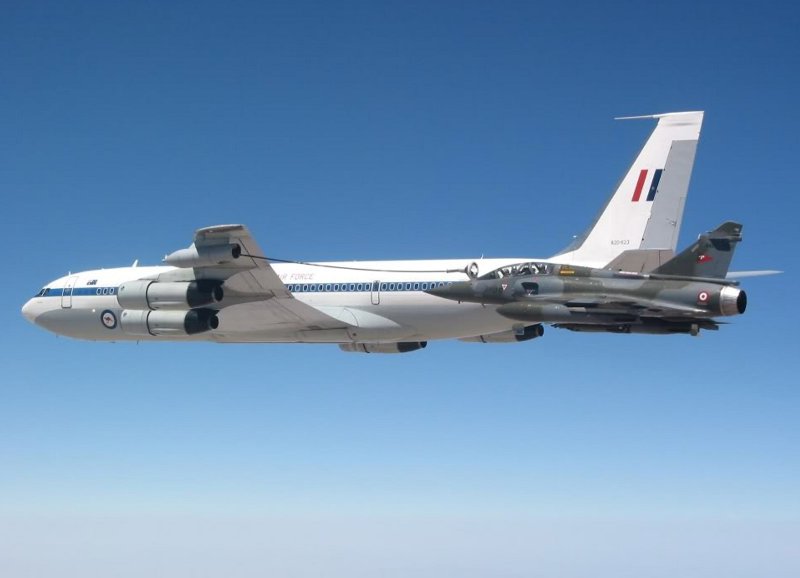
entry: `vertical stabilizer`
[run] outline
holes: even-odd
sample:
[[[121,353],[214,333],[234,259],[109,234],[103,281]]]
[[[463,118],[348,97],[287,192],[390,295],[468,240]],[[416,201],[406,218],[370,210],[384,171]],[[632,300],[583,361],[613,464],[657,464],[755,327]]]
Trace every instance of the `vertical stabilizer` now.
[[[685,250],[652,272],[657,274],[724,279],[728,272],[733,256],[736,244],[742,240],[742,225],[736,222],[728,221],[711,231],[700,236],[698,240]]]
[[[568,247],[553,257],[564,263],[601,268],[617,258],[623,251],[642,249],[675,250],[703,118],[703,111],[662,114],[630,118],[649,118],[658,120],[657,125],[626,174],[591,227]]]

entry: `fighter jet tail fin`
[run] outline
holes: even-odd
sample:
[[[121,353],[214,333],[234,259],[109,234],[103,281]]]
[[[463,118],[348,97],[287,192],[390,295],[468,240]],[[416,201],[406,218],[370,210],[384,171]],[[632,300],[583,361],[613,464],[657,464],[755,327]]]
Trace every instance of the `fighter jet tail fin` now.
[[[701,235],[696,242],[675,257],[653,271],[653,273],[660,274],[723,279],[727,276],[736,246],[742,239],[742,225],[728,220],[714,230]]]
[[[615,259],[624,251],[657,249],[675,251],[703,118],[703,111],[662,114],[635,118],[649,118],[659,120],[656,127],[621,181],[594,222],[584,234],[576,238],[570,246],[554,256],[559,262],[602,268]]]

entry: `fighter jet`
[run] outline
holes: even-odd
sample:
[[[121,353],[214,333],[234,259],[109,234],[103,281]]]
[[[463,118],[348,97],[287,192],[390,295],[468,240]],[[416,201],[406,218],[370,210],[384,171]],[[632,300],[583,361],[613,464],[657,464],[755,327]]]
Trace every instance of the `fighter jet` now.
[[[742,224],[729,221],[702,235],[689,248],[649,272],[628,271],[618,268],[626,262],[633,262],[624,255],[602,269],[546,262],[525,262],[499,268],[475,279],[427,290],[429,294],[455,301],[494,305],[498,314],[518,322],[517,337],[520,341],[542,336],[544,322],[571,331],[656,334],[689,334],[695,336],[702,330],[718,330],[720,322],[714,317],[740,315],[746,311],[747,296],[735,280],[726,278],[736,245],[741,241]]]

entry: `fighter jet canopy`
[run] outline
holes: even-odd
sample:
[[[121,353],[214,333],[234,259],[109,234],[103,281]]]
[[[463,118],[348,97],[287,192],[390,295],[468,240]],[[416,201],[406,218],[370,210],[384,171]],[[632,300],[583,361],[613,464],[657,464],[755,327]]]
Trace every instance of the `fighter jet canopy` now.
[[[508,277],[513,277],[537,275],[551,275],[553,271],[553,267],[551,264],[542,262],[525,262],[512,265],[505,266],[479,277],[478,280],[490,280]]]

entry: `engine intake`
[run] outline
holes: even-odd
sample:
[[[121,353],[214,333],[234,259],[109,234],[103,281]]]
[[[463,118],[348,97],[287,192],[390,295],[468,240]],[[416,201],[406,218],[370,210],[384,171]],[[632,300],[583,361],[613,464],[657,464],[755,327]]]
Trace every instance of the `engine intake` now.
[[[180,335],[194,335],[216,329],[220,326],[216,311],[208,309],[193,309],[189,311],[160,311],[138,310],[123,310],[120,319],[120,325],[123,332],[133,335],[171,336]]]
[[[163,309],[190,309],[220,303],[224,297],[224,293],[221,281],[203,280],[187,282],[158,282],[150,280],[137,280],[124,283],[119,286],[117,293],[117,299],[120,306],[125,309],[139,310],[144,309],[156,310]]]

